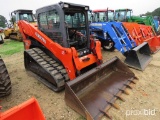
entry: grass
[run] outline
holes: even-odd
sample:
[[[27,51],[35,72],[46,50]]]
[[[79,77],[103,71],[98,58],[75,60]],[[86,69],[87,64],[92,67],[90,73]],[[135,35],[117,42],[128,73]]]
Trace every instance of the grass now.
[[[20,52],[24,50],[24,47],[23,42],[21,42],[13,40],[4,40],[4,44],[1,44],[0,47],[0,55],[3,56],[7,56],[12,55],[16,53]]]

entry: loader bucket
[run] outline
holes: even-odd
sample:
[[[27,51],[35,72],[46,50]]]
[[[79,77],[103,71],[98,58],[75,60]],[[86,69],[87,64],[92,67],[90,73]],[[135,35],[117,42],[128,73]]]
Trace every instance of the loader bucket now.
[[[129,33],[135,41],[137,45],[137,46],[143,43],[143,42],[147,42],[149,45],[150,51],[151,49],[151,53],[155,53],[160,50],[160,38],[157,36],[155,34],[151,26],[148,26],[135,23],[123,22],[123,24],[128,31]]]
[[[87,120],[96,120],[100,119],[104,116],[111,118],[111,117],[107,112],[112,106],[118,109],[120,107],[114,103],[118,99],[125,100],[120,96],[123,92],[127,94],[126,87],[131,87],[130,84],[136,82],[136,78],[134,73],[123,63],[116,57],[115,57],[110,60],[91,70],[79,76],[73,80],[66,83],[65,90],[65,101],[67,105],[76,111],[83,116],[87,118]]]
[[[0,113],[0,120],[45,120],[45,118],[36,99],[34,98],[32,98],[23,103],[10,109],[9,110],[2,113]]]
[[[128,55],[127,55],[125,60],[124,62],[130,67],[140,70],[144,70],[149,63],[152,59],[151,52],[149,46],[147,42],[145,42],[141,44],[140,45],[129,51]]]
[[[152,37],[144,41],[148,42],[151,52],[152,53],[154,54],[155,53],[159,51],[160,49],[160,38],[156,36]]]

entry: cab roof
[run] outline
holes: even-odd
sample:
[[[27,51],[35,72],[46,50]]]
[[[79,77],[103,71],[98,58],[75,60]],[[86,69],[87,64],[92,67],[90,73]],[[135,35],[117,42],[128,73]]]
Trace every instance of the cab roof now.
[[[33,10],[22,9],[18,9],[16,10],[15,10],[11,13],[18,13],[16,12],[23,13],[32,13]]]
[[[126,9],[116,9],[115,12],[120,11],[132,11],[132,9],[124,8]]]
[[[108,9],[95,9],[97,10],[93,10],[93,12],[104,12],[109,11],[114,12],[114,10]]]

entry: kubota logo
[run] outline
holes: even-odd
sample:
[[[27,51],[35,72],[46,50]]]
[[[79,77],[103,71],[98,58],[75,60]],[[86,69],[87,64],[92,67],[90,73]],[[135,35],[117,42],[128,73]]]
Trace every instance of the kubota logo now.
[[[35,33],[35,34],[42,42],[46,44],[46,40],[36,32]]]

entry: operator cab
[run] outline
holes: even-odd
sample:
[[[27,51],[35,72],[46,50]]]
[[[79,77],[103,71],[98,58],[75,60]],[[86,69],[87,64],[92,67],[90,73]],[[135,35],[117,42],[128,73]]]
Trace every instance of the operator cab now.
[[[103,22],[114,21],[114,10],[103,9],[105,10],[101,9],[103,10],[95,10],[91,11],[93,12],[93,21],[96,22]]]
[[[36,12],[38,24],[39,29],[51,39],[55,42],[59,43],[62,46],[67,48],[74,47],[75,47],[76,50],[80,50],[84,49],[89,52],[87,49],[89,48],[89,34],[88,17],[88,13],[89,8],[88,6],[70,3],[62,2],[57,3],[59,4],[55,4],[38,9]]]
[[[70,47],[74,46],[72,47],[82,48],[86,46],[87,42],[86,34],[87,30],[86,32],[85,14],[83,12],[77,11],[67,11],[66,9],[65,14],[65,18],[66,30],[68,33],[68,38],[70,46]]]
[[[130,19],[132,15],[132,9],[117,9],[119,10],[115,10],[115,20],[118,21],[123,22],[127,22],[129,18]]]
[[[11,13],[11,15],[14,20],[14,22],[16,22],[20,20],[24,20],[30,22],[35,22],[35,17],[33,15],[32,10],[28,10],[18,9],[20,10],[16,10]]]

